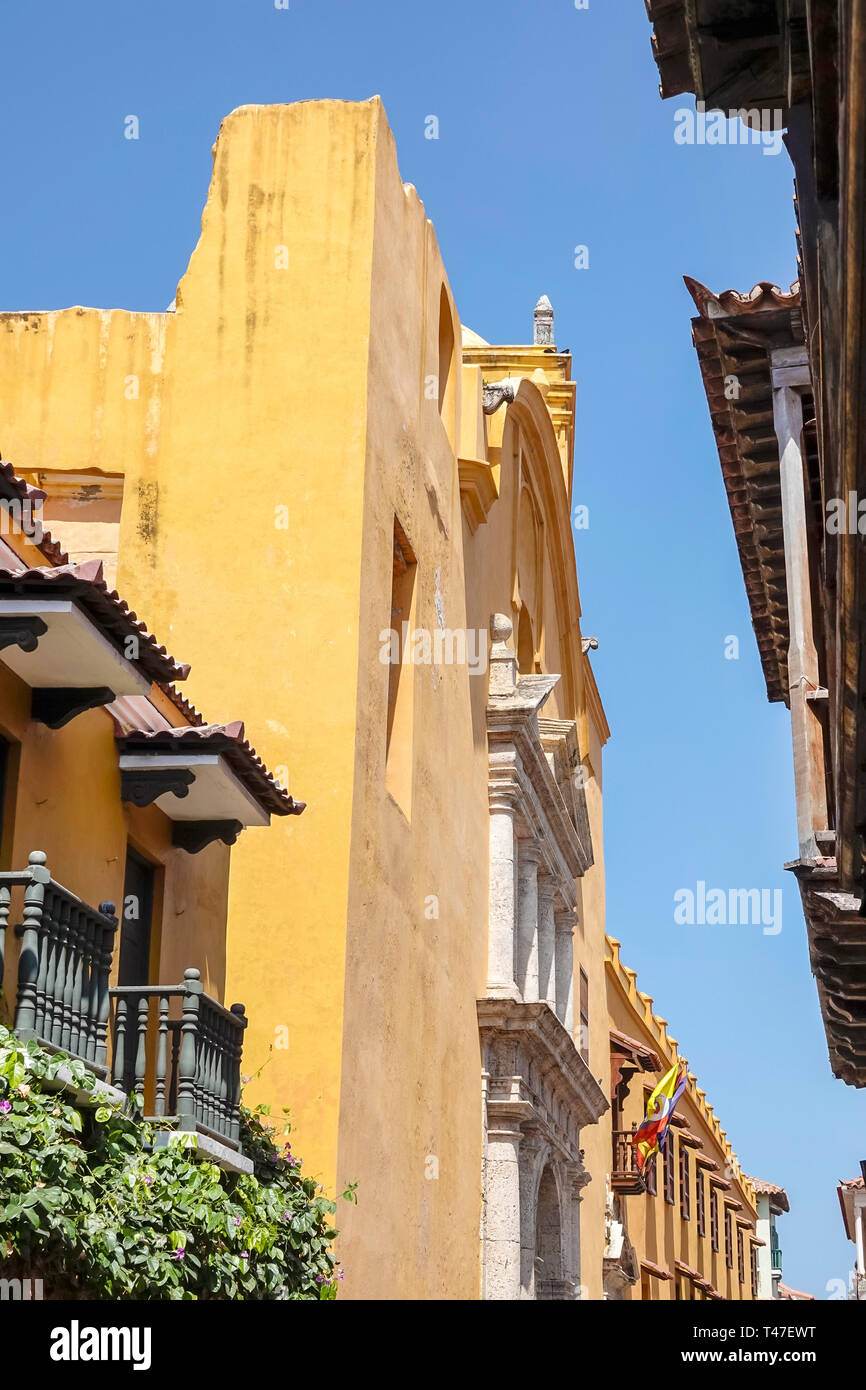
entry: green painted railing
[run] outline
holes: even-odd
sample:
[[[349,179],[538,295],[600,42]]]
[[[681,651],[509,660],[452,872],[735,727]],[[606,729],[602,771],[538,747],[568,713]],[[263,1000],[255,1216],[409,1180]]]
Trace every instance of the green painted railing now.
[[[12,890],[24,886],[22,922],[14,930],[20,941],[14,1031],[24,1042],[31,1039],[86,1062],[97,1075],[105,1077],[109,1010],[108,981],[117,922],[113,903],[103,903],[97,911],[51,878],[43,851],[33,851],[26,870],[0,873],[0,981],[2,985],[6,935],[12,903]]]
[[[240,1068],[244,1030],[247,1022],[242,1005],[235,1004],[228,1010],[204,993],[198,969],[186,969],[183,983],[176,986],[114,986],[109,992],[114,1008],[112,1077],[116,1086],[152,1101],[152,1117],[171,1119],[181,1131],[201,1131],[235,1148],[239,1145]]]
[[[782,1269],[782,1252],[780,1247],[773,1247],[771,1250],[771,1269],[781,1271]]]
[[[152,1102],[152,1117],[172,1120],[180,1131],[201,1131],[232,1147],[239,1147],[240,1066],[246,1018],[242,1004],[227,1009],[204,993],[198,969],[189,968],[181,985],[108,987],[117,925],[113,903],[103,903],[95,910],[51,878],[43,851],[32,852],[25,870],[0,873],[0,987],[3,982],[6,938],[15,890],[23,888],[22,922],[13,929],[20,942],[13,1028],[17,1035],[85,1062],[102,1081],[108,1078],[107,1047],[112,1000],[114,1005],[111,1077],[117,1087]]]

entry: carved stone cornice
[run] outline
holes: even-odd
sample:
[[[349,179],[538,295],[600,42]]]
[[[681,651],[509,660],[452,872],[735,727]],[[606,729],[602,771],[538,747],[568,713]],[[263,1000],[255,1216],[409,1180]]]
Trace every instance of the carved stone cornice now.
[[[512,1105],[518,1101],[530,1103],[535,1123],[542,1125],[549,1142],[554,1142],[567,1160],[580,1165],[581,1157],[576,1135],[583,1126],[596,1123],[610,1105],[571,1037],[546,1001],[528,1003],[485,996],[477,1001],[478,1018],[488,1077],[487,1104],[505,1101]]]

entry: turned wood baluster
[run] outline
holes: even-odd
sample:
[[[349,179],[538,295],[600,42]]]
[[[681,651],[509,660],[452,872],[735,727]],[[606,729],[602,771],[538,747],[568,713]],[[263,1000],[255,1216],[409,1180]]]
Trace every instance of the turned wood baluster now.
[[[238,1026],[232,1029],[232,1047],[230,1055],[230,1127],[227,1135],[233,1142],[238,1143],[240,1133],[241,1065],[244,1031],[246,1027],[245,1006],[237,1003],[232,1005],[230,1011],[238,1020]]]
[[[146,1047],[149,1005],[150,1001],[147,993],[143,993],[137,997],[137,1043],[135,1065],[134,1092],[143,1097],[144,1093],[146,1066]]]
[[[167,1039],[168,1029],[169,999],[168,995],[160,994],[158,1006],[158,1037],[156,1066],[154,1116],[164,1116],[166,1112]]]
[[[95,1031],[94,1060],[101,1065],[105,1066],[107,1051],[107,1036],[110,1011],[109,980],[114,939],[117,925],[115,915],[115,904],[111,902],[102,902],[99,906],[100,913],[110,922],[97,928],[97,954],[96,958],[97,980],[97,990],[95,1008]]]
[[[119,995],[116,1000],[114,1028],[112,1070],[112,1077],[114,1085],[120,1087],[124,1086],[127,1022],[127,1000],[125,996]]]
[[[56,993],[59,944],[59,903],[53,893],[46,893],[44,912],[46,931],[44,946],[46,957],[46,968],[44,998],[44,1014],[41,1034],[48,1042],[52,1041],[56,1006]]]
[[[11,905],[11,893],[9,888],[4,885],[0,889],[0,988],[2,988],[5,970],[5,949],[6,933],[8,926],[8,921]]]
[[[29,856],[30,881],[25,889],[23,913],[23,927],[18,972],[18,991],[14,1024],[15,1032],[25,1041],[36,1036],[36,995],[39,964],[40,933],[46,885],[50,880],[50,874],[45,866],[47,857],[43,851],[33,851]]]
[[[70,916],[73,959],[72,992],[70,1012],[70,1027],[69,1050],[74,1053],[79,1054],[82,1020],[83,967],[84,963],[86,920],[80,908],[73,907]]]
[[[54,915],[54,931],[56,938],[51,1030],[49,1040],[56,1046],[60,1046],[62,1042],[64,1019],[64,1008],[63,1004],[66,976],[69,965],[67,944],[69,927],[69,904],[64,900],[56,905]]]
[[[181,1032],[177,1107],[179,1128],[192,1131],[196,1130],[196,1106],[199,1039],[198,1032],[200,999],[203,989],[200,979],[200,971],[191,967],[184,972],[184,993]]]

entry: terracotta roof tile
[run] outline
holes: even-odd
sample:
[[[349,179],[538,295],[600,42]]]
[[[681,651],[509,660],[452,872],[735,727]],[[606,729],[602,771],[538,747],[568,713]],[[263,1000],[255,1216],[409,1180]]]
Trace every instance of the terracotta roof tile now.
[[[0,496],[4,496],[7,500],[17,500],[35,503],[44,501],[47,495],[44,491],[29,484],[17,474],[11,464],[0,459]],[[52,565],[66,565],[69,561],[69,556],[53,538],[50,533],[40,527],[39,539],[31,538],[33,543]]]
[[[116,592],[109,589],[103,578],[103,566],[101,560],[91,560],[78,565],[30,568],[23,564],[14,570],[0,568],[0,593],[65,596],[74,600],[115,647],[121,648],[130,637],[136,638],[139,653],[134,663],[152,681],[184,680],[188,675],[190,666],[176,662]]]
[[[211,751],[223,756],[238,779],[265,810],[274,815],[302,814],[306,803],[296,801],[281,787],[244,736],[244,725],[239,721],[225,725],[183,726],[166,729],[138,729],[126,727],[115,715],[118,743],[125,754],[160,748],[170,750],[195,744],[197,751]]]
[[[788,1195],[783,1187],[752,1177],[749,1179],[755,1192],[760,1195],[769,1196],[776,1199],[777,1205],[785,1212],[790,1211]]]

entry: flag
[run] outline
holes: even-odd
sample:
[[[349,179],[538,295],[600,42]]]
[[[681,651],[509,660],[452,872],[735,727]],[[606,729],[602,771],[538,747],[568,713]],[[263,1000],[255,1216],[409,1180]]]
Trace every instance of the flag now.
[[[678,1061],[665,1075],[648,1098],[646,1117],[633,1136],[633,1142],[638,1172],[643,1173],[647,1163],[658,1151],[663,1142],[676,1105],[687,1085],[687,1069]]]

